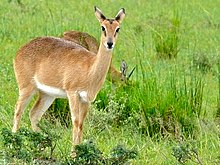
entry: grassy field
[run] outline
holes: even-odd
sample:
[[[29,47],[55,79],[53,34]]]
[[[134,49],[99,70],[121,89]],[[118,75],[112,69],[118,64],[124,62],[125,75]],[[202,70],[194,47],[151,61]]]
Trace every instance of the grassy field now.
[[[111,149],[118,144],[122,144],[130,149],[137,149],[138,157],[130,162],[134,164],[208,164],[220,164],[220,88],[219,50],[220,40],[220,19],[219,0],[211,1],[204,0],[184,1],[171,0],[107,1],[61,1],[55,0],[49,1],[17,0],[1,0],[0,5],[0,113],[0,129],[5,128],[11,129],[15,103],[18,95],[18,91],[13,70],[13,59],[19,47],[35,37],[42,36],[61,36],[66,30],[77,30],[86,32],[99,39],[101,31],[97,20],[94,15],[94,5],[98,6],[106,16],[113,17],[122,6],[126,9],[126,16],[121,28],[117,45],[114,51],[113,62],[118,69],[122,58],[126,61],[130,69],[136,65],[136,70],[132,76],[130,84],[126,86],[112,87],[111,83],[106,82],[99,96],[92,106],[85,123],[84,130],[84,139],[92,140],[105,155],[109,154]],[[50,130],[61,137],[57,142],[54,154],[55,159],[62,159],[68,156],[71,150],[71,127],[65,128],[59,121],[55,121],[52,126],[48,126]],[[28,116],[29,107],[22,117],[22,127],[30,128],[30,122]],[[0,144],[0,151],[4,150],[4,144]]]

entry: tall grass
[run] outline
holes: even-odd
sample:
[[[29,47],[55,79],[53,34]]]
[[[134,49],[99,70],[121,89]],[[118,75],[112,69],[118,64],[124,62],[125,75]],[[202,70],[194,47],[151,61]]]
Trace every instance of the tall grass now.
[[[217,103],[218,103],[216,117],[219,118],[220,118],[220,60],[219,60],[217,65],[218,69],[218,98]]]
[[[160,58],[167,58],[169,59],[176,58],[178,54],[180,48],[179,45],[179,40],[181,20],[179,14],[178,16],[178,12],[175,11],[174,14],[173,18],[172,18],[169,20],[163,19],[165,18],[160,18],[156,24],[154,25],[153,30],[152,28],[154,42],[157,55]]]

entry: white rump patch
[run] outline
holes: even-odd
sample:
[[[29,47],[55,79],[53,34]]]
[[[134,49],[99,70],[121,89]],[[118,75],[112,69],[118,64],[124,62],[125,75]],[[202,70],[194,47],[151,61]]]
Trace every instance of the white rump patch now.
[[[78,91],[78,93],[80,97],[80,99],[84,102],[89,102],[88,95],[89,94],[85,91]]]
[[[58,98],[66,98],[67,96],[66,92],[62,89],[50,86],[48,86],[39,82],[35,76],[34,78],[35,82],[38,89],[43,92],[51,96]]]

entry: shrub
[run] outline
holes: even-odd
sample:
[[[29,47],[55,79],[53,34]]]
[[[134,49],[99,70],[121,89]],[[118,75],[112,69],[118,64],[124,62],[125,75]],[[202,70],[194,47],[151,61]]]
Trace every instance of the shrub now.
[[[40,126],[41,130],[42,128],[42,133],[37,133],[21,127],[17,133],[13,133],[9,130],[7,128],[3,128],[1,132],[1,136],[3,137],[4,153],[5,159],[10,162],[11,161],[13,162],[14,159],[20,160],[25,162],[29,162],[34,160],[36,161],[41,159],[44,160],[52,160],[52,155],[55,148],[58,137],[47,130]]]
[[[133,116],[133,115],[138,108],[139,107],[136,103],[136,100],[132,99],[136,96],[135,95],[137,84],[132,84],[134,85],[123,85],[116,87],[112,90],[111,85],[107,85],[106,88],[99,93],[96,100],[95,105],[97,109],[104,111],[110,114],[111,114],[110,120],[112,120],[108,123],[114,126],[120,126],[128,122],[128,119]],[[102,96],[105,95],[104,97]]]
[[[125,146],[119,145],[117,146],[116,147],[112,149],[111,154],[111,158],[108,159],[108,164],[115,165],[124,165],[127,161],[127,160],[131,159],[135,159],[137,156],[137,151],[133,150],[129,150],[124,147]]]
[[[105,157],[102,152],[98,149],[92,141],[88,141],[86,142],[75,146],[75,151],[74,151],[76,156],[73,158],[68,159],[67,161],[63,163],[63,165],[68,164],[81,165],[85,165],[89,164],[93,165],[97,164],[98,165],[121,165],[126,164],[129,160],[134,159],[137,157],[137,151],[135,150],[130,150],[121,145],[117,145],[116,147],[111,150],[111,154],[110,157]]]
[[[183,142],[182,144],[178,144],[177,146],[173,147],[173,152],[172,154],[176,159],[179,163],[184,164],[188,161],[191,161],[201,165],[204,163],[202,163],[197,150],[194,144],[192,143]]]
[[[72,159],[71,158],[67,160],[68,161],[63,164],[74,164],[79,165],[96,164],[104,164],[105,161],[101,151],[98,149],[96,147],[93,142],[89,141],[88,142],[80,144],[75,146],[75,152],[74,150],[76,156]]]
[[[3,150],[4,158],[5,162],[9,163],[13,162],[14,163],[22,164],[26,162],[37,164],[56,164],[69,165],[73,164],[76,165],[99,164],[105,164],[110,165],[119,164],[123,164],[127,162],[132,159],[135,159],[137,155],[137,151],[127,149],[123,146],[119,145],[112,149],[110,157],[105,157],[102,152],[98,149],[92,141],[88,141],[75,146],[75,157],[69,156],[59,160],[52,157],[53,152],[56,146],[56,141],[58,140],[58,136],[52,133],[45,129],[41,125],[42,133],[36,133],[24,128],[21,128],[18,133],[13,133],[9,130],[7,128],[3,128],[1,132],[1,137],[2,135],[4,149]]]

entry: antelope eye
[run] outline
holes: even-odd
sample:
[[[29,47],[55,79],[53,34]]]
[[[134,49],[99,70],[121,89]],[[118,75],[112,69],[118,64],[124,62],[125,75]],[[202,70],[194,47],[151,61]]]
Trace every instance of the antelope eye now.
[[[120,29],[121,28],[117,28],[116,31],[118,33]]]
[[[102,31],[105,31],[105,27],[103,26],[101,26]]]

